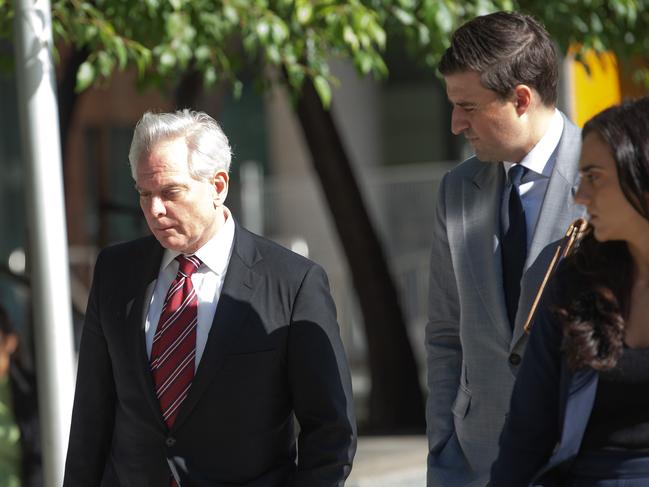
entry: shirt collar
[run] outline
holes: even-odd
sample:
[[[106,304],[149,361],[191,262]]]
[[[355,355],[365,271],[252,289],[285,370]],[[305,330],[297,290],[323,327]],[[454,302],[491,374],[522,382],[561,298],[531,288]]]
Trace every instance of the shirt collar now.
[[[549,178],[552,172],[554,165],[554,158],[552,156],[559,143],[563,131],[564,123],[563,117],[559,111],[555,109],[548,128],[543,136],[527,155],[519,163],[524,166],[535,174]],[[505,161],[503,163],[506,173],[508,173],[509,169],[515,164],[511,162]]]
[[[235,229],[234,220],[229,210],[224,207],[225,219],[224,225],[216,232],[214,236],[193,254],[199,258],[210,270],[218,275],[222,275],[226,272],[233,246]],[[165,249],[161,263],[160,270],[165,269],[181,252],[169,249]]]

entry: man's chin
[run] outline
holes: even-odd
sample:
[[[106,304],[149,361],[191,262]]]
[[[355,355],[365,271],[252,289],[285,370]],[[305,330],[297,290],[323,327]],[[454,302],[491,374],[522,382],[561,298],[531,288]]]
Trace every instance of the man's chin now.
[[[154,235],[162,247],[166,249],[182,252],[186,245],[185,239],[180,239],[176,236],[173,236],[156,233]]]
[[[486,152],[486,151],[474,148],[474,151],[476,158],[483,162],[499,162],[501,159],[496,158],[493,153]]]

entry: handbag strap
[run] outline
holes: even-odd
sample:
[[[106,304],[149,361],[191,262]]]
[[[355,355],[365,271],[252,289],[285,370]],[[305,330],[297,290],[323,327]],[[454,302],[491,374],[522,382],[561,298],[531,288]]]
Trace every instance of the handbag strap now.
[[[533,319],[537,308],[549,280],[556,269],[561,259],[568,255],[574,244],[588,227],[588,222],[583,218],[579,218],[570,224],[563,239],[562,238],[557,247],[533,302],[524,325],[524,332],[529,333],[531,328]]]

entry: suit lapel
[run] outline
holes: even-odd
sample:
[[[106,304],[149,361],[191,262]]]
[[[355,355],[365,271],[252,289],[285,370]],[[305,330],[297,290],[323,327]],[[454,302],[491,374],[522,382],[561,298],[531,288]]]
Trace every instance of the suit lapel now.
[[[499,244],[499,230],[501,197],[504,180],[504,169],[500,163],[485,163],[472,179],[465,179],[463,187],[463,221],[464,235],[467,246],[470,265],[475,283],[489,316],[501,335],[509,342],[511,338],[511,330],[506,312],[503,291],[502,271]]]
[[[130,335],[126,342],[133,345],[132,355],[139,363],[135,369],[142,389],[149,405],[152,409],[153,415],[157,420],[162,428],[166,428],[160,409],[159,403],[155,393],[155,389],[150,371],[147,353],[144,326],[144,311],[148,305],[146,301],[148,289],[157,278],[164,249],[152,237],[150,250],[137,257],[133,262],[141,262],[141,265],[134,264],[131,275],[132,291],[126,303],[126,310],[127,330]]]
[[[584,214],[583,208],[574,204],[573,196],[577,186],[578,161],[580,149],[580,130],[564,117],[564,128],[562,136],[555,152],[556,156],[554,169],[551,175],[541,208],[524,268],[524,272],[521,283],[521,291],[512,346],[515,346],[524,333],[523,326],[534,298],[540,286],[553,254],[545,247],[554,242],[558,242],[564,235],[569,225],[577,218]]]
[[[215,314],[204,351],[187,397],[182,405],[172,430],[178,429],[188,417],[223,364],[227,355],[236,341],[237,332],[251,310],[250,304],[259,276],[251,270],[254,264],[261,259],[251,235],[237,224],[235,231],[234,247]]]
[[[547,244],[562,237],[570,224],[582,211],[576,211],[573,196],[577,186],[578,159],[581,145],[579,141],[580,131],[566,120],[564,120],[564,133],[555,152],[555,166],[550,178],[532,240],[525,266],[526,271]]]

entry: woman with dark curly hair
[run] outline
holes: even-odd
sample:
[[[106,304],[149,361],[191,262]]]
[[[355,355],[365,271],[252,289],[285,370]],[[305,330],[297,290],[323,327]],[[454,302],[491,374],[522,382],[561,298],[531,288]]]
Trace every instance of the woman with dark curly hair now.
[[[589,210],[589,225],[577,244],[560,265],[547,290],[533,325],[528,347],[514,387],[510,410],[500,441],[500,453],[492,468],[491,482],[494,487],[553,486],[587,487],[649,486],[649,97],[607,109],[588,121],[582,132],[583,145],[580,161],[581,182],[575,199]]]

